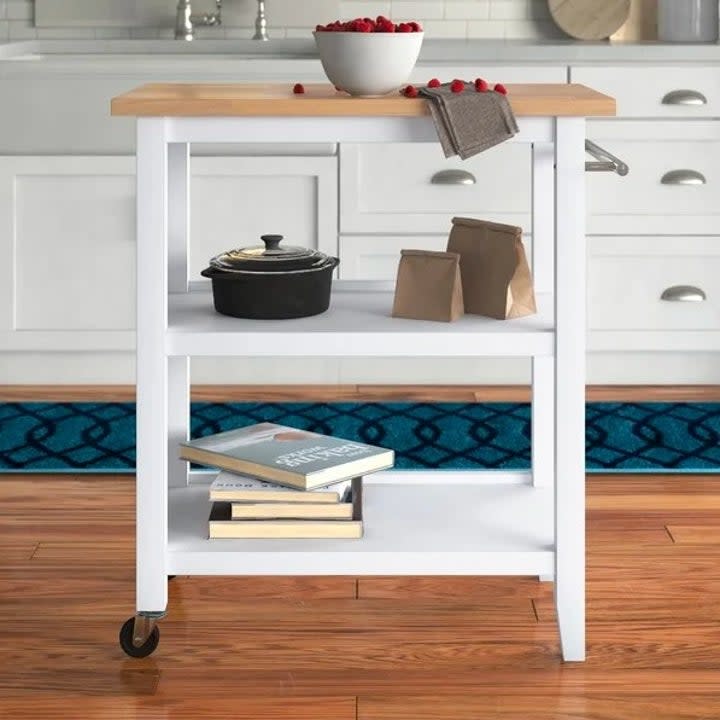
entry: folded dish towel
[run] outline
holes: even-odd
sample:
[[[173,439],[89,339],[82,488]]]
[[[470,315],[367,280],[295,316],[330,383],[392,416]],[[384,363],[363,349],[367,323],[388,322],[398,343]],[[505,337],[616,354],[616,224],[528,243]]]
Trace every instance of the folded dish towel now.
[[[450,157],[458,154],[462,159],[466,159],[498,144],[512,137],[519,131],[513,111],[505,95],[494,91],[476,92],[473,84],[466,83],[464,92],[455,93],[450,90],[450,82],[435,88],[419,88],[419,95],[428,99],[431,112],[445,156]]]

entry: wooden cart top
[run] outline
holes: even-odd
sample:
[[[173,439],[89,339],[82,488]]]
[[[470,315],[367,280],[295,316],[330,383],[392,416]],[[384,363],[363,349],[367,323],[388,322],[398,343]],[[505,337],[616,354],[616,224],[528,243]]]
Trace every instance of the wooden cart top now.
[[[148,84],[114,98],[111,104],[112,115],[144,117],[278,116],[317,117],[381,116],[414,117],[430,114],[426,100],[420,98],[410,99],[399,94],[373,98],[358,98],[336,91],[330,84],[306,84],[304,94],[294,94],[292,84]],[[615,99],[580,84],[508,84],[508,98],[516,116],[575,117],[614,116],[616,111]]]

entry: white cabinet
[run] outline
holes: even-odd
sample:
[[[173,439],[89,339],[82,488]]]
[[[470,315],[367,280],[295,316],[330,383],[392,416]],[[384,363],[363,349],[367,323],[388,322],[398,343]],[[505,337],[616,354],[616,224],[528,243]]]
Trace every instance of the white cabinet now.
[[[720,237],[637,236],[633,237],[593,237],[589,242],[588,305],[588,328],[601,346],[607,345],[615,333],[615,344],[630,349],[720,351]]]
[[[396,278],[401,249],[446,251],[448,236],[447,230],[443,235],[416,235],[412,236],[402,235],[343,235],[340,240],[340,253],[342,260],[339,268],[341,279],[391,281]],[[526,235],[523,240],[527,257],[530,262],[532,256],[530,240]]]
[[[593,234],[624,235],[672,234],[679,235],[720,234],[720,204],[716,201],[720,194],[720,122],[637,121],[603,122],[588,123],[588,135],[626,161],[632,170],[624,179],[608,173],[588,173],[588,233]]]
[[[0,286],[0,334],[4,350],[79,351],[132,350],[135,319],[135,160],[128,157],[0,157]],[[319,246],[326,252],[337,252],[337,174],[335,157],[248,157],[218,158],[200,157],[192,160],[194,190],[191,209],[191,275],[196,278],[211,256],[229,248],[254,243],[264,231],[285,234],[292,244]]]
[[[528,227],[530,219],[530,148],[520,143],[503,144],[465,161],[455,158],[446,159],[438,143],[427,144],[380,143],[343,145],[341,149],[341,233],[448,233],[452,216],[471,216]]]
[[[720,72],[717,67],[684,64],[672,66],[618,66],[572,67],[570,74],[571,82],[587,85],[616,98],[618,117],[658,118],[667,119],[680,118],[697,119],[718,117],[720,113]]]

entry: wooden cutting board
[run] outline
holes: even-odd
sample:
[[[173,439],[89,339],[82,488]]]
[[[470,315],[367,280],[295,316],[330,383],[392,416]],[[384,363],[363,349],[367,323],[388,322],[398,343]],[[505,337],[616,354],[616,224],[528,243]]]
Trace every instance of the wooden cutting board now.
[[[604,40],[614,34],[627,20],[630,14],[631,0],[548,0],[550,12],[556,24],[566,33],[572,37],[582,40]]]
[[[609,39],[614,42],[637,42],[658,40],[657,17],[658,13],[657,0],[631,0],[631,10],[627,22],[614,34]]]

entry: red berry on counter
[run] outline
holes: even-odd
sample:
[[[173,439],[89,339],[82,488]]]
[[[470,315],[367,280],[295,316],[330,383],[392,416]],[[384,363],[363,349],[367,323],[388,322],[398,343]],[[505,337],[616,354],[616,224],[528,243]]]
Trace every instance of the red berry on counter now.
[[[304,94],[305,90],[304,86],[300,83],[296,83],[293,87],[293,93],[296,94]]]
[[[478,92],[488,92],[489,88],[489,85],[487,81],[481,78],[477,78],[475,81],[475,90]]]
[[[433,78],[428,82],[427,86],[430,88],[435,88],[440,87],[441,83],[439,79],[435,78]]]
[[[407,97],[414,98],[418,96],[418,89],[413,85],[408,85],[402,90],[403,94]]]
[[[499,83],[497,83],[494,87],[494,91],[501,94],[505,95],[509,94],[505,86]]]
[[[465,89],[465,82],[459,79],[456,79],[452,81],[450,88],[453,93],[462,93]]]

